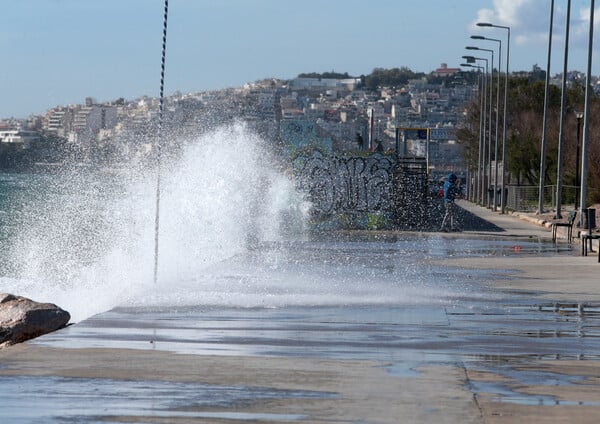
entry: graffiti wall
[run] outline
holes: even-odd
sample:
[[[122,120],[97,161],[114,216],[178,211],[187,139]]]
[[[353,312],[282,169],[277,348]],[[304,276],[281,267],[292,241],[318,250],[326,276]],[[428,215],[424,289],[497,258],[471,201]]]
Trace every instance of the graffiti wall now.
[[[393,154],[372,153],[337,156],[315,149],[297,151],[293,158],[294,168],[298,185],[307,195],[313,206],[314,214],[324,216],[347,214],[379,214],[391,219],[397,224],[407,220],[409,215],[412,219],[423,214],[427,199],[427,184],[424,161],[415,159],[405,160],[399,159]]]

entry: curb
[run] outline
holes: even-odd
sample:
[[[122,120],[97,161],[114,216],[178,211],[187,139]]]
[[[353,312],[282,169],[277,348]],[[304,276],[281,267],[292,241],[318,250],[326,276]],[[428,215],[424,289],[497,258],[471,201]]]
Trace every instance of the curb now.
[[[547,221],[543,219],[538,218],[528,215],[517,212],[512,212],[512,215],[526,221],[531,223],[537,225],[550,229],[552,226],[552,222]]]

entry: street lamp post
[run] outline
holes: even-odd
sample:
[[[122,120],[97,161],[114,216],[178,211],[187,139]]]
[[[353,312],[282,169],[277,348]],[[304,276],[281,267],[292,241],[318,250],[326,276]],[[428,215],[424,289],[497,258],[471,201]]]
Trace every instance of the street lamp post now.
[[[581,209],[580,218],[580,226],[583,226],[583,213],[587,205],[586,201],[587,197],[587,148],[589,141],[589,111],[590,95],[592,80],[591,71],[593,47],[594,8],[595,2],[594,0],[590,0],[590,14],[588,40],[588,52],[587,65],[584,113],[584,118],[581,165],[581,184],[580,205]],[[587,220],[588,228],[591,229],[589,215]]]
[[[498,187],[498,142],[499,120],[499,114],[500,80],[501,58],[501,47],[502,43],[501,40],[477,35],[472,35],[471,38],[477,40],[485,40],[498,42],[499,46],[498,51],[498,70],[497,74],[496,113],[495,142],[494,153],[495,164],[494,185],[493,210],[496,211],[497,209],[497,198],[496,194]]]
[[[578,199],[580,182],[579,175],[580,150],[580,128],[581,120],[583,117],[583,112],[576,111],[575,113],[577,121],[577,137],[576,142],[577,140],[576,155],[576,169],[575,184],[576,188],[575,201],[575,210],[579,209],[578,208]]]
[[[485,61],[485,73],[483,79],[483,96],[480,89],[480,96],[482,101],[481,108],[480,124],[482,129],[480,132],[479,161],[478,185],[476,201],[481,205],[485,204],[484,190],[485,184],[485,165],[486,167],[485,153],[486,149],[485,136],[487,125],[487,86],[488,64],[488,59],[479,57],[469,56],[462,56],[463,59],[467,59],[468,64],[477,61]]]
[[[510,33],[510,27],[506,26],[497,25],[489,23],[477,23],[478,26],[483,27],[490,27],[503,29],[507,30],[506,68],[504,94],[503,129],[502,158],[502,168],[501,191],[501,213],[505,214],[505,204],[506,198],[505,194],[506,172],[506,136],[507,114],[508,95],[509,73],[509,65]]]
[[[566,104],[567,74],[568,56],[569,36],[570,18],[571,0],[568,0],[567,5],[566,22],[565,43],[563,69],[561,93],[561,105],[559,127],[558,154],[557,163],[556,205],[556,210],[555,219],[558,219],[562,218],[561,212],[562,192],[562,176],[563,156],[562,152],[564,136],[564,127]]]
[[[480,197],[481,189],[482,162],[483,154],[482,150],[484,145],[483,138],[485,135],[485,105],[486,107],[485,98],[485,81],[486,75],[482,72],[484,68],[478,65],[474,65],[470,63],[464,63],[460,66],[476,68],[479,69],[480,77],[479,88],[478,90],[480,99],[479,126],[479,136],[476,180],[472,190],[471,201],[477,202]],[[463,56],[468,62],[475,61],[474,56]]]
[[[545,79],[544,109],[543,116],[542,138],[541,142],[540,157],[539,185],[538,202],[538,214],[544,214],[544,189],[545,181],[546,159],[547,129],[548,102],[549,100],[549,85],[550,77],[551,59],[552,37],[553,27],[554,5],[554,0],[551,0],[550,18],[548,38],[547,63]]]
[[[492,132],[493,90],[493,75],[492,77],[494,66],[494,51],[491,49],[481,48],[474,46],[466,46],[466,50],[475,50],[489,52],[491,55],[491,63],[489,75],[490,75],[489,94],[489,105],[488,134],[488,157],[487,161],[488,165],[488,173],[487,171],[488,179],[488,184],[491,184],[491,178],[492,170],[491,166],[492,136]],[[490,208],[492,207],[489,196],[485,201],[485,186],[486,188],[485,177],[484,178],[482,197],[482,204],[483,204]]]

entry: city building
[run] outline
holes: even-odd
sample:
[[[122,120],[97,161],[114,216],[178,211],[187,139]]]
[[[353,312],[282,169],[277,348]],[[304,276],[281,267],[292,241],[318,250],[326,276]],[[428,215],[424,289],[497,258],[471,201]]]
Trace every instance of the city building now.
[[[34,144],[40,142],[41,139],[40,134],[35,131],[17,129],[13,130],[0,130],[0,143],[5,143],[16,144],[21,145],[22,149],[27,149],[31,148]]]

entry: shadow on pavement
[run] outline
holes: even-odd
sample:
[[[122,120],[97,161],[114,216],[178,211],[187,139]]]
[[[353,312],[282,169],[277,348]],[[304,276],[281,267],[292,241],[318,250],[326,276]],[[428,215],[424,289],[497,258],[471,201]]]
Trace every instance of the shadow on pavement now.
[[[465,231],[505,232],[504,229],[480,217],[457,205],[458,207],[458,222],[459,228]],[[433,207],[430,213],[430,231],[438,231],[441,225],[445,212],[445,208],[442,199],[435,199]]]
[[[459,220],[461,223],[463,230],[472,231],[502,232],[504,232],[504,229],[464,209],[459,207]]]

